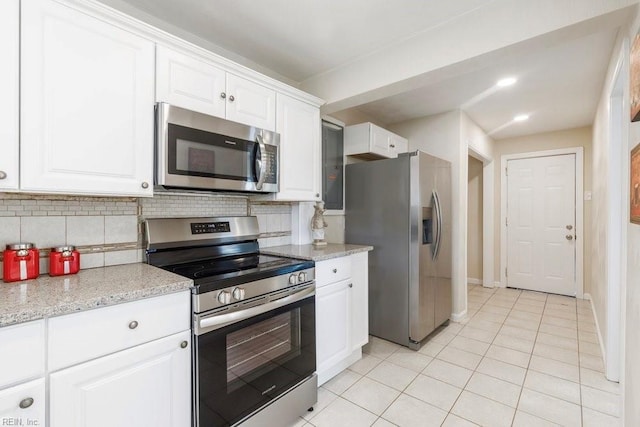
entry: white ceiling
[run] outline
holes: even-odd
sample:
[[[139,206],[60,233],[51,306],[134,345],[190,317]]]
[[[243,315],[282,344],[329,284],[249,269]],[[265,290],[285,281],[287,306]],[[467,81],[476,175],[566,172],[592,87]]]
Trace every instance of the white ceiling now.
[[[125,12],[140,11],[139,18],[150,16],[180,29],[262,67],[292,82],[301,82],[400,43],[437,26],[443,26],[460,16],[490,3],[495,0],[324,0],[236,0],[232,1],[174,0],[100,0]],[[484,66],[465,73],[458,70],[416,89],[352,108],[380,124],[388,124],[456,109],[463,109],[475,122],[495,139],[588,125],[592,122],[619,25],[625,24],[619,18],[617,24],[593,30],[578,37],[572,37],[517,54],[504,55],[495,61],[476,61]],[[497,91],[491,89],[498,78],[515,76],[519,80],[514,86]],[[513,116],[520,113],[530,114],[530,121],[515,124],[510,123]],[[349,111],[341,111],[338,116],[346,116]]]

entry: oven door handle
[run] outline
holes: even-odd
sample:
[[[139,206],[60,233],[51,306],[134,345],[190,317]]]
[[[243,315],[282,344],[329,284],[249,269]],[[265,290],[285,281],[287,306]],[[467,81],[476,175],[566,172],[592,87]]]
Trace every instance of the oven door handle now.
[[[315,286],[309,286],[285,297],[257,306],[225,314],[221,314],[211,315],[207,317],[202,317],[196,314],[194,324],[195,328],[194,335],[200,335],[226,326],[233,323],[250,318],[304,299],[315,294]]]

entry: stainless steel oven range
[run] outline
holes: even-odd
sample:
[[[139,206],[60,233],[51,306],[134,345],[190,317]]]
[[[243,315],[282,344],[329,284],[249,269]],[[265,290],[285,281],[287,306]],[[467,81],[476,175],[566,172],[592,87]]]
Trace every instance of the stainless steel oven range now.
[[[194,279],[193,300],[193,423],[195,427],[241,426],[283,426],[293,421],[316,403],[317,395],[315,336],[315,273],[314,262],[259,254],[257,238],[259,231],[256,217],[220,217],[214,218],[148,219],[146,223],[147,263]]]

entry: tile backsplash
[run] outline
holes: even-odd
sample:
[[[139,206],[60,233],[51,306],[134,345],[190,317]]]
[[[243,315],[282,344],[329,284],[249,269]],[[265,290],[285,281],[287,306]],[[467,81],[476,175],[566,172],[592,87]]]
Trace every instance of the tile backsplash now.
[[[0,250],[8,243],[21,242],[33,242],[41,251],[40,271],[42,275],[48,272],[48,249],[53,246],[65,245],[75,245],[81,253],[81,269],[143,261],[143,240],[141,224],[145,218],[257,215],[260,228],[260,246],[265,247],[291,243],[291,203],[252,201],[247,196],[177,193],[158,193],[152,198],[120,198],[43,195],[0,193]]]

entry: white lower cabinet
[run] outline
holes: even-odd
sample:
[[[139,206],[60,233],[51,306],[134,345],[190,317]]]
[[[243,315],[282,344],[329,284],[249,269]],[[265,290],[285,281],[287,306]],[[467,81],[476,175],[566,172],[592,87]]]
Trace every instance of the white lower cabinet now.
[[[45,397],[46,393],[45,388],[45,381],[43,377],[32,381],[11,387],[0,391],[0,425],[13,426],[46,426]]]
[[[153,427],[187,427],[191,425],[191,335],[188,330],[180,333],[50,374],[50,427],[107,427],[120,426]]]
[[[321,373],[329,370],[339,362],[349,356],[351,352],[351,341],[349,324],[351,320],[351,280],[345,280],[318,288],[316,292],[316,310],[317,322],[316,326],[317,348],[317,371]]]
[[[316,262],[316,349],[318,384],[323,384],[362,357],[361,347],[368,342],[368,252],[363,252],[348,256]]]

